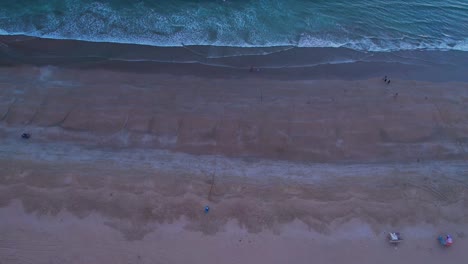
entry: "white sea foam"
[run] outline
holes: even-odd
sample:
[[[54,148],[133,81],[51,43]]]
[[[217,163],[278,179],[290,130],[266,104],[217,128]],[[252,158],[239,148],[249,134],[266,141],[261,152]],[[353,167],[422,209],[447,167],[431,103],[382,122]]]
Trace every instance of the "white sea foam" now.
[[[466,39],[465,40],[458,43],[453,47],[454,50],[467,51],[468,51],[468,38]]]
[[[388,26],[388,32],[397,31],[389,35],[367,32],[370,36],[363,35],[346,24],[337,22],[335,18],[320,14],[313,14],[313,18],[304,19],[297,15],[297,10],[282,10],[288,7],[281,1],[262,1],[249,3],[241,8],[233,8],[228,10],[222,6],[215,4],[184,5],[169,12],[165,12],[148,7],[142,2],[123,9],[117,9],[109,4],[98,2],[86,4],[76,1],[66,1],[66,7],[62,13],[24,13],[14,16],[0,9],[0,35],[14,35],[21,34],[38,37],[57,39],[70,39],[97,42],[106,42],[161,46],[206,45],[240,47],[268,47],[281,46],[346,48],[363,51],[386,51],[427,49],[432,50],[453,50],[468,51],[468,39],[454,39],[452,34],[442,32],[439,37],[423,32],[411,34],[406,31],[399,32],[397,28]]]
[[[468,51],[468,40],[460,41],[451,45],[443,42],[435,43],[426,43],[414,44],[402,42],[401,43],[389,42],[382,45],[378,45],[365,38],[358,40],[331,40],[312,37],[302,38],[296,43],[290,42],[264,42],[260,44],[242,42],[242,40],[236,41],[226,41],[218,40],[214,41],[202,40],[193,40],[193,34],[181,33],[177,33],[169,37],[161,38],[157,39],[143,36],[134,36],[118,37],[116,33],[108,36],[104,35],[90,36],[92,35],[71,35],[70,33],[62,34],[58,32],[45,33],[37,31],[36,32],[22,31],[9,31],[0,29],[0,35],[23,35],[43,38],[65,40],[75,40],[93,42],[102,42],[156,46],[163,47],[203,46],[233,47],[246,48],[290,47],[313,48],[347,48],[360,51],[387,52],[402,50],[449,50]]]

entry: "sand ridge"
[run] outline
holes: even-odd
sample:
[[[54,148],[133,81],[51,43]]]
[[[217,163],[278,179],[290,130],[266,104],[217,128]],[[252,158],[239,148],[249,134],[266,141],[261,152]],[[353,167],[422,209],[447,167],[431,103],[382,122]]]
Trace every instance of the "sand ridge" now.
[[[467,130],[466,107],[468,100],[466,83],[430,83],[407,81],[394,81],[389,87],[378,79],[363,81],[313,81],[283,82],[252,79],[242,80],[225,80],[110,72],[65,70],[51,67],[37,68],[22,68],[9,72],[10,78],[3,78],[1,96],[2,122],[11,126],[35,126],[45,128],[61,128],[70,133],[44,132],[45,140],[67,140],[87,142],[98,146],[145,147],[172,150],[195,154],[221,154],[233,156],[252,156],[269,158],[318,162],[361,161],[409,161],[439,159],[466,159]]]

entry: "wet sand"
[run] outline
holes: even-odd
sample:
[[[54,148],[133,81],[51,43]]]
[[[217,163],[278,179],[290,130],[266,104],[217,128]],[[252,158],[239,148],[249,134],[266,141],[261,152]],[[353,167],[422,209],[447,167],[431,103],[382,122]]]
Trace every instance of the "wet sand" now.
[[[110,69],[121,72],[177,74],[208,78],[228,79],[249,78],[251,74],[248,70],[252,67],[256,68],[255,75],[260,78],[275,80],[329,80],[333,79],[346,80],[363,80],[388,75],[395,79],[444,82],[468,82],[468,53],[463,51],[415,50],[405,50],[384,52],[360,51],[344,48],[304,48],[291,46],[275,47],[250,47],[195,46],[159,47],[144,45],[48,39],[19,35],[8,36],[0,35],[0,66],[18,66],[25,65],[46,66],[50,65],[76,69]]]
[[[407,262],[420,263],[461,262],[466,256],[462,249],[467,246],[468,136],[468,83],[429,82],[394,79],[388,86],[379,78],[356,80],[272,80],[254,74],[228,79],[180,74],[140,73],[103,68],[81,69],[53,66],[22,66],[0,68],[0,206],[0,258],[8,263],[305,263],[382,263]],[[398,248],[391,247],[385,241],[385,231],[400,230],[407,238]],[[435,237],[442,232],[450,232],[455,237],[455,245],[446,251],[438,247]],[[29,140],[20,139],[23,132],[32,133]],[[204,214],[204,205],[211,205],[210,213]]]

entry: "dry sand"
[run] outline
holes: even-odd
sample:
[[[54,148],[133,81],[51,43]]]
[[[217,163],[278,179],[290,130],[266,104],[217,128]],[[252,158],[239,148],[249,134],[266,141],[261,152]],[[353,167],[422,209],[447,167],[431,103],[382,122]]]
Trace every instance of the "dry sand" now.
[[[24,66],[0,69],[0,213],[0,263],[396,263],[462,263],[466,257],[468,212],[468,83],[436,83],[396,80],[387,86],[379,79],[348,81],[271,81],[259,78],[221,79],[169,75]],[[387,245],[384,233],[392,230],[402,231],[406,240],[397,248]],[[450,249],[441,249],[434,238],[442,232],[451,232],[456,244]],[[19,138],[24,131],[32,134],[29,140]],[[203,214],[204,205],[210,205],[211,212]]]

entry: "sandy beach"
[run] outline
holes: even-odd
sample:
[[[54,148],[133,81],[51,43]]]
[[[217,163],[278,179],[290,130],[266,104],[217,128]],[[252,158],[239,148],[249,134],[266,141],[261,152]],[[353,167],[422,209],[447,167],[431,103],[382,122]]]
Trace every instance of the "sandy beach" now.
[[[462,263],[466,257],[468,220],[468,83],[444,80],[436,82],[420,80],[420,72],[393,79],[390,85],[383,83],[379,72],[368,78],[270,78],[275,72],[262,71],[250,73],[247,69],[225,69],[205,74],[168,64],[169,70],[150,70],[142,72],[109,66],[110,62],[94,64],[52,62],[47,65],[40,63],[13,63],[4,60],[0,72],[0,263],[357,263]],[[384,238],[389,231],[401,231],[406,239],[398,247],[390,246]],[[437,244],[436,236],[443,233],[451,233],[456,241],[452,248],[444,249]],[[31,138],[22,140],[21,133],[29,133]],[[205,215],[203,208],[210,205],[210,212]]]

